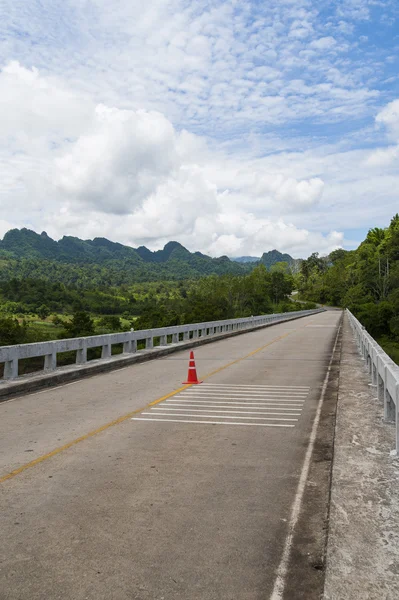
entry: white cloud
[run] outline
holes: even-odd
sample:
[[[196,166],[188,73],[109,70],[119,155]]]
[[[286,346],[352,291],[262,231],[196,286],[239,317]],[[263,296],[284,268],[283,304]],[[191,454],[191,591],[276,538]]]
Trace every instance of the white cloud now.
[[[337,43],[335,39],[331,36],[326,36],[328,37],[323,37],[313,41],[310,45],[310,47],[315,49],[318,50],[327,50],[332,48],[336,46]]]
[[[392,165],[398,166],[397,160],[399,157],[399,99],[398,99],[391,102],[378,113],[375,120],[376,120],[377,125],[384,127],[390,141],[396,142],[396,145],[391,146],[384,148],[379,148],[371,153],[366,162],[367,165],[373,167],[388,167]]]
[[[147,4],[134,0],[52,1],[44,11],[40,0],[20,4],[5,0],[0,32],[0,128],[0,201],[4,228],[9,224],[48,230],[55,237],[68,234],[90,237],[102,235],[135,245],[143,242],[155,248],[174,237],[191,248],[216,253],[257,253],[275,247],[303,256],[312,251],[325,251],[345,242],[339,230],[386,223],[396,201],[393,190],[399,186],[397,167],[399,128],[397,100],[381,108],[393,72],[388,59],[396,55],[394,45],[379,46],[372,31],[360,39],[357,27],[383,6],[386,24],[395,7],[391,0],[338,0],[331,5],[328,18],[316,0],[283,0],[277,3],[252,1],[199,3],[188,0],[154,0]],[[377,113],[377,128],[370,127]]]
[[[77,139],[55,162],[55,187],[73,202],[90,204],[105,212],[124,214],[131,212],[136,206],[157,189],[160,183],[178,167],[178,159],[174,129],[170,122],[162,115],[154,112],[138,111],[124,111],[99,105],[95,110],[95,116],[91,130]]]
[[[134,245],[144,243],[154,248],[173,238],[183,241],[191,248],[211,252],[231,252],[235,249],[263,251],[260,244],[284,246],[306,250],[308,244],[331,244],[328,239],[284,224],[278,217],[284,211],[308,209],[321,200],[324,183],[319,177],[297,178],[285,175],[275,169],[266,169],[262,163],[238,164],[231,156],[213,153],[204,139],[185,131],[177,132],[169,120],[159,112],[139,110],[123,110],[102,105],[95,106],[85,95],[71,90],[34,70],[26,69],[15,63],[4,69],[0,79],[0,86],[5,86],[18,97],[19,103],[15,110],[13,149],[20,148],[26,166],[21,165],[21,158],[9,158],[3,169],[19,174],[2,190],[6,194],[15,193],[14,213],[21,216],[22,207],[29,194],[32,210],[23,213],[24,222],[32,225],[36,229],[45,229],[57,237],[65,233],[85,236],[106,235]],[[21,149],[21,138],[27,126],[26,120],[18,127],[18,113],[29,117],[30,137]],[[72,124],[73,137],[65,137],[65,115]],[[256,209],[258,215],[272,214],[277,221],[276,227],[270,218],[255,218],[251,211]],[[43,116],[45,109],[51,110],[51,121],[43,122]],[[36,98],[34,111],[28,111],[32,97]],[[50,108],[46,95],[52,96]]]
[[[390,135],[395,141],[399,141],[399,99],[389,103],[383,110],[381,110],[378,114],[376,118],[376,123],[385,126],[385,127]]]

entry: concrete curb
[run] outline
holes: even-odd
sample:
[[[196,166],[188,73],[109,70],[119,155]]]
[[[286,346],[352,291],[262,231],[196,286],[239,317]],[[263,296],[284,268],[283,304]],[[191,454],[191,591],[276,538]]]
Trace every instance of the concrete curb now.
[[[390,455],[395,435],[394,427],[383,421],[380,401],[376,397],[376,388],[370,385],[365,362],[360,356],[346,314],[344,320],[342,354],[339,381],[332,477],[328,540],[327,544],[324,600],[356,600],[362,598],[369,600],[397,600],[399,596],[399,486],[397,458]]]
[[[162,357],[179,351],[191,349],[199,346],[212,343],[240,335],[260,330],[265,328],[303,318],[306,316],[295,316],[279,322],[269,323],[244,330],[240,330],[188,341],[147,350],[142,350],[130,355],[117,355],[108,359],[93,360],[83,365],[75,364],[57,368],[55,371],[47,373],[42,371],[38,374],[31,374],[23,376],[17,380],[0,382],[0,403],[14,396],[29,393],[48,387],[53,387],[65,383],[107,372]]]

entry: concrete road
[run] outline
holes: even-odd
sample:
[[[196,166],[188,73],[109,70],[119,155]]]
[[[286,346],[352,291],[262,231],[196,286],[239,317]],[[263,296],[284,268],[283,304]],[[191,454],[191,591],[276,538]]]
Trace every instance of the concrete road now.
[[[330,311],[200,347],[195,352],[198,374],[205,382],[199,386],[181,386],[187,375],[187,351],[9,401],[0,405],[0,600],[205,600],[256,600],[284,598],[281,583],[290,570],[284,563],[287,552],[287,537],[299,499],[298,485],[304,474],[313,425],[336,336],[341,312]]]

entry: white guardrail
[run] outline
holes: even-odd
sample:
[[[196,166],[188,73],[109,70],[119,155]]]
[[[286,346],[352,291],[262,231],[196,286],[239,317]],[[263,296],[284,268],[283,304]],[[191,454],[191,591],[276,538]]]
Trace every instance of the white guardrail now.
[[[91,348],[102,347],[101,359],[109,359],[112,354],[111,347],[115,344],[123,344],[123,354],[132,354],[138,352],[138,342],[145,342],[145,349],[151,349],[155,346],[165,346],[185,341],[217,335],[228,332],[248,329],[270,323],[275,323],[320,312],[325,309],[316,309],[235,319],[192,324],[144,330],[132,330],[122,333],[107,334],[9,346],[0,347],[0,363],[4,363],[4,371],[3,380],[10,380],[18,378],[18,360],[44,356],[44,370],[47,372],[56,370],[57,364],[57,353],[72,351],[76,351],[76,364],[81,365],[87,363],[87,350]]]
[[[367,332],[360,322],[347,310],[350,324],[354,332],[360,353],[365,361],[372,380],[372,385],[376,387],[378,399],[383,401],[384,407],[384,419],[388,421],[393,421],[396,425],[396,453],[399,454],[399,366],[393,361]]]

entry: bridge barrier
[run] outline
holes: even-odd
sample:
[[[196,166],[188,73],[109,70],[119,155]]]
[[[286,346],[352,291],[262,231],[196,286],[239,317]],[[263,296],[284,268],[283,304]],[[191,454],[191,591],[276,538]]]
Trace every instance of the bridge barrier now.
[[[386,421],[395,422],[396,430],[396,453],[399,454],[399,367],[367,332],[365,328],[354,316],[348,309],[346,311],[362,358],[366,361],[366,365],[372,381],[372,386],[376,387],[377,398],[383,402],[384,410],[384,418]]]
[[[87,349],[102,347],[101,359],[110,359],[112,354],[112,345],[117,344],[123,344],[123,355],[130,355],[141,352],[138,348],[139,342],[144,342],[146,350],[153,349],[156,344],[158,347],[175,346],[181,342],[194,341],[207,337],[220,336],[233,332],[239,332],[274,323],[279,323],[292,319],[322,312],[325,309],[317,309],[233,319],[142,330],[131,330],[127,332],[41,342],[0,347],[0,363],[4,363],[4,371],[3,380],[14,380],[18,378],[18,360],[29,358],[44,357],[44,372],[48,373],[57,370],[57,353],[72,351],[76,351],[76,364],[80,366],[87,363]]]

